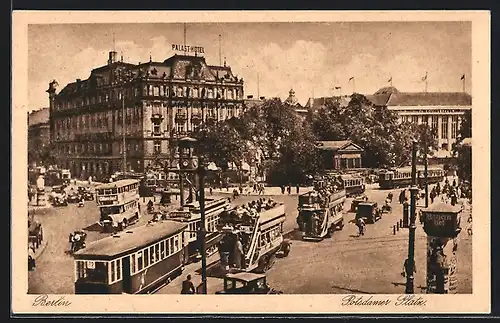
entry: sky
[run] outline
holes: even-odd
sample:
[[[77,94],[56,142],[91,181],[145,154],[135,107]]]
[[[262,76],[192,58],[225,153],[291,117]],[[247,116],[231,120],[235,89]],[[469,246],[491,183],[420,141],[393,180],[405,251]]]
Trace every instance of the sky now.
[[[463,86],[461,78],[465,73],[466,92],[471,93],[471,71],[472,39],[470,22],[334,22],[320,23],[302,22],[283,23],[186,23],[186,41],[187,45],[204,47],[206,60],[209,65],[218,65],[225,57],[234,74],[243,79],[245,95],[286,98],[290,89],[294,89],[299,102],[304,105],[310,97],[357,93],[371,94],[382,87],[390,85],[389,80],[392,76],[392,85],[402,92],[420,92],[425,90],[425,82],[421,80],[427,74],[427,91],[460,92]],[[153,61],[161,62],[173,55],[172,44],[184,44],[184,25],[177,23],[162,23],[137,24],[53,24],[28,26],[28,97],[29,111],[48,106],[47,84],[54,79],[59,83],[59,90],[74,80],[88,78],[92,69],[106,64],[109,51],[115,49],[125,62],[134,63]],[[219,34],[221,52],[219,56]]]

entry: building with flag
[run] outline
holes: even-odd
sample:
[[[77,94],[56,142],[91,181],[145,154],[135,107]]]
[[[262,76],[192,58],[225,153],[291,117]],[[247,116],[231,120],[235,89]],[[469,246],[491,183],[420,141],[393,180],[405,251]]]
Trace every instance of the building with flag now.
[[[116,51],[111,51],[106,65],[93,69],[88,79],[67,84],[57,93],[57,81],[51,82],[47,91],[49,95],[50,125],[51,141],[54,145],[58,166],[69,169],[76,177],[85,178],[92,176],[96,179],[105,178],[124,167],[128,171],[143,172],[146,168],[155,166],[162,167],[171,160],[178,139],[197,129],[202,122],[209,120],[221,120],[240,115],[243,105],[243,80],[234,75],[230,67],[209,65],[203,56],[175,55],[163,61],[134,64],[118,61]],[[125,141],[125,155],[123,149]]]
[[[377,107],[385,107],[398,113],[400,122],[406,121],[420,124],[424,123],[436,130],[436,134],[439,150],[434,154],[438,157],[450,157],[453,143],[455,142],[459,131],[462,117],[464,113],[472,108],[472,99],[471,95],[465,92],[402,92],[394,87],[384,87],[372,94],[364,95]],[[341,96],[337,97],[332,97],[310,98],[305,107],[313,112],[326,105],[328,101],[334,102],[338,102],[342,105],[347,105],[349,101],[350,96]]]

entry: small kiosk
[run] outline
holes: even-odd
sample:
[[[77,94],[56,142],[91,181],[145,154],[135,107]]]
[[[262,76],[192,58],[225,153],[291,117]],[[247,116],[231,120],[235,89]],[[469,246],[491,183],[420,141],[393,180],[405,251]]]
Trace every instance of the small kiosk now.
[[[456,265],[457,261],[456,252],[458,248],[458,236],[461,231],[460,220],[462,210],[461,206],[442,203],[436,203],[426,208],[421,210],[424,227],[427,237],[427,293],[432,294],[451,294],[456,293],[457,284]]]

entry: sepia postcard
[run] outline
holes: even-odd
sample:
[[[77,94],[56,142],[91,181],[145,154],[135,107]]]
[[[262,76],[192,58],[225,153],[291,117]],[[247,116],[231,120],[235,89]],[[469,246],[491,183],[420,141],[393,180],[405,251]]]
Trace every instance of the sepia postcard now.
[[[342,314],[397,313],[490,313],[490,290],[490,14],[486,11],[134,11],[14,11],[12,57],[12,229],[11,272],[12,310],[13,314],[196,313]]]

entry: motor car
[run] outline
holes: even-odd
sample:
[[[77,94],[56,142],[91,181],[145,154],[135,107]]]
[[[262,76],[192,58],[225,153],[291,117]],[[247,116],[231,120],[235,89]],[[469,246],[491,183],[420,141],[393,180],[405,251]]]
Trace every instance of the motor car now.
[[[85,201],[91,201],[94,199],[94,195],[90,189],[85,187],[78,187],[78,193],[83,197]]]
[[[216,291],[216,294],[282,294],[282,292],[274,289],[269,286],[266,281],[266,275],[248,272],[239,272],[241,273],[227,274],[224,278],[224,290]]]
[[[379,205],[375,202],[371,202],[367,201],[368,202],[363,202],[358,204],[356,214],[356,218],[354,219],[362,218],[364,219],[366,223],[370,223],[372,224],[381,219],[382,215],[382,210],[377,206]]]
[[[70,203],[78,203],[80,201],[81,197],[81,195],[77,192],[71,192],[67,197],[67,201]]]
[[[52,202],[53,206],[57,207],[62,206],[67,206],[68,204],[67,198],[64,196],[56,196],[53,200]]]

